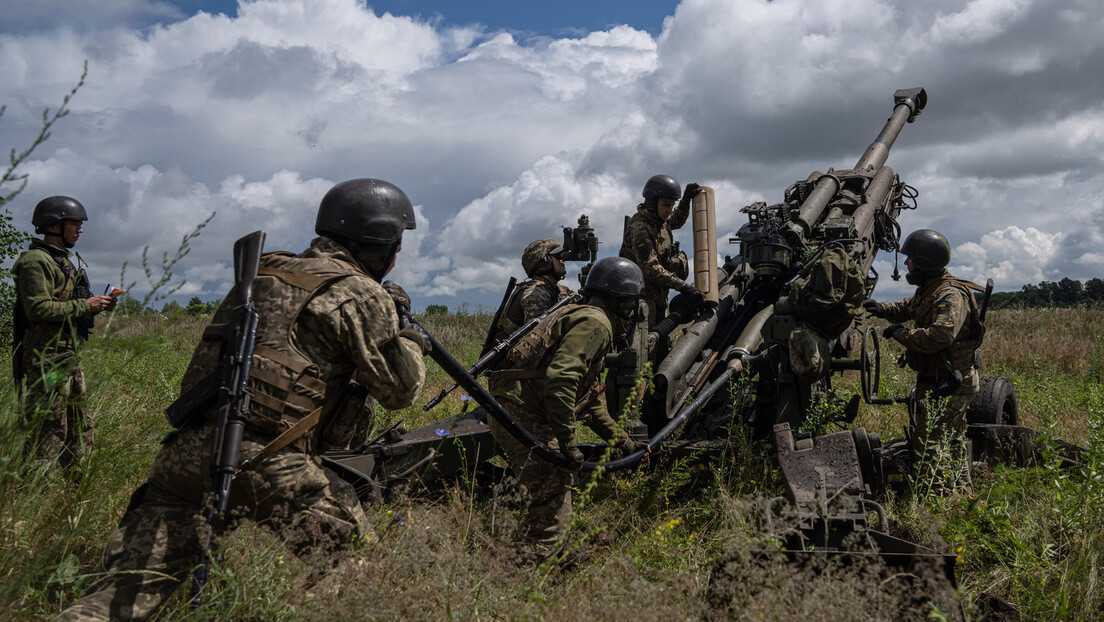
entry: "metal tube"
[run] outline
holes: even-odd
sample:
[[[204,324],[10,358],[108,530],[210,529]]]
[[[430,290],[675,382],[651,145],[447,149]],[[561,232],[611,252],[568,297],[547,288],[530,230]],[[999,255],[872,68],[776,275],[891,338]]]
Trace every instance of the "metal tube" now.
[[[694,238],[694,285],[705,294],[705,300],[715,306],[719,303],[715,209],[715,194],[712,188],[703,186],[700,193],[692,199],[692,222]]]

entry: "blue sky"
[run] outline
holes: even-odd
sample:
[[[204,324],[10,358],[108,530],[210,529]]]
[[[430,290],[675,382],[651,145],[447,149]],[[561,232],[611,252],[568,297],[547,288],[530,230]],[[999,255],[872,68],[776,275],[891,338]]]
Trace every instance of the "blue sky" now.
[[[920,193],[920,208],[902,215],[903,229],[934,228],[945,232],[955,249],[951,266],[958,276],[982,282],[992,275],[1000,291],[1066,276],[1082,280],[1104,275],[1104,44],[1104,4],[1091,0],[931,0],[920,4],[885,0],[684,0],[679,3],[436,3],[398,0],[369,6],[357,0],[243,0],[240,4],[170,3],[163,0],[40,0],[5,3],[0,32],[0,150],[29,141],[44,107],[55,106],[89,61],[89,77],[51,138],[24,167],[30,185],[10,207],[17,222],[27,222],[36,200],[59,192],[81,198],[92,216],[79,247],[98,283],[117,282],[121,264],[137,265],[146,244],[154,254],[175,249],[182,235],[214,211],[216,216],[177,273],[188,280],[181,296],[222,297],[230,282],[229,248],[235,238],[263,226],[271,248],[300,250],[310,241],[317,202],[332,184],[354,177],[380,177],[401,186],[416,204],[420,226],[406,237],[394,275],[421,308],[428,304],[496,304],[510,275],[521,275],[520,252],[534,238],[555,237],[585,212],[602,240],[601,256],[617,254],[624,215],[632,212],[645,179],[659,172],[716,188],[721,255],[734,251],[725,243],[746,219],[738,209],[756,201],[779,202],[785,187],[817,170],[851,167],[882,126],[897,88],[927,87],[929,107],[898,139],[887,163]],[[907,294],[909,287],[884,280],[878,291],[884,299]],[[881,257],[874,267],[887,276],[893,264]],[[675,234],[689,248],[689,232]]]

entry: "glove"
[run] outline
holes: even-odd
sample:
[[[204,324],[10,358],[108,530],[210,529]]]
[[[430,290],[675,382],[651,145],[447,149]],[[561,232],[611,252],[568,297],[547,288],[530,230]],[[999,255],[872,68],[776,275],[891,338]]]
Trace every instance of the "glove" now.
[[[884,329],[882,336],[883,338],[888,339],[892,338],[895,333],[900,330],[904,328],[902,324],[893,324]]]
[[[704,302],[705,297],[703,292],[697,288],[694,284],[687,282],[677,290],[682,294],[686,296],[691,302],[696,305]]]
[[[584,457],[582,453],[574,444],[564,446],[564,448],[561,452],[564,457],[566,462],[565,469],[569,471],[574,472],[581,470]]]
[[[408,324],[399,331],[399,337],[409,339],[419,346],[423,357],[432,351],[432,345],[428,335],[418,324]]]
[[[863,308],[866,312],[875,317],[882,317],[884,312],[883,305],[873,299],[867,299],[862,302]]]
[[[691,183],[686,186],[682,197],[680,202],[689,202],[694,197],[702,191],[700,185],[696,183]]]
[[[411,313],[411,300],[409,296],[401,286],[391,281],[384,281],[381,285],[391,297],[395,303],[397,312],[400,316]]]
[[[648,443],[641,441],[635,441],[628,437],[625,437],[614,446],[619,455],[616,457],[621,458],[630,455],[638,451],[645,450],[648,448]]]

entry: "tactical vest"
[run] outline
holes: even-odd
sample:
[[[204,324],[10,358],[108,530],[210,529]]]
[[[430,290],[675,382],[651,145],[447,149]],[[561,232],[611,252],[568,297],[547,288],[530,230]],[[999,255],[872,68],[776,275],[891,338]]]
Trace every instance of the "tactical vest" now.
[[[249,374],[248,385],[251,393],[247,429],[276,437],[327,402],[327,382],[334,382],[334,378],[321,378],[319,368],[293,344],[292,332],[305,307],[322,288],[343,278],[361,274],[342,262],[327,258],[303,258],[282,251],[263,254],[253,289],[259,320]],[[185,376],[184,392],[197,380],[206,376],[218,367],[219,348],[207,348],[202,353],[198,350]],[[339,379],[339,386],[345,386],[351,378]]]
[[[599,309],[591,305],[577,304],[566,304],[549,315],[509,350],[495,376],[495,380],[543,380],[547,374],[547,369],[555,353],[556,342],[553,336],[554,327],[559,320],[570,313],[582,309]],[[586,399],[586,391],[596,383],[604,365],[604,357],[596,357],[582,378],[578,386],[581,390],[577,391],[576,403]]]
[[[558,284],[551,284],[543,279],[532,279],[524,282],[517,287],[511,295],[503,312],[496,331],[495,338],[500,341],[506,339],[525,323],[525,314],[522,302],[523,296],[531,289],[539,287],[549,288],[553,293],[554,301],[557,302],[570,294]]]
[[[975,365],[975,353],[982,343],[986,330],[980,319],[980,314],[973,291],[984,291],[981,287],[971,282],[947,276],[941,278],[932,291],[926,295],[916,309],[915,324],[917,328],[925,328],[931,325],[935,319],[937,308],[934,303],[949,289],[958,289],[965,296],[969,309],[968,315],[955,339],[950,346],[939,352],[931,354],[926,354],[910,351],[906,353],[906,362],[919,376],[938,379],[955,370],[966,372]]]

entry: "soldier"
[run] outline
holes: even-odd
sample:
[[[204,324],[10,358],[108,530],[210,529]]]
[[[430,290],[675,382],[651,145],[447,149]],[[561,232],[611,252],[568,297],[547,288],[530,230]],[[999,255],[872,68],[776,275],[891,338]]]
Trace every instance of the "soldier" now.
[[[549,315],[508,353],[501,369],[495,373],[494,395],[522,426],[553,450],[559,450],[574,466],[582,463],[583,457],[575,446],[573,425],[577,415],[602,438],[624,453],[644,448],[646,443],[632,441],[610,416],[603,399],[593,390],[615,333],[623,332],[636,318],[643,278],[637,266],[624,258],[606,258],[594,263],[582,292],[585,298],[582,304],[568,304]],[[553,553],[571,516],[571,495],[572,473],[562,471],[532,454],[530,448],[517,440],[492,419],[490,425],[493,436],[506,451],[511,468],[528,496],[528,508],[519,533],[525,550],[539,560]]]
[[[518,285],[510,297],[495,332],[495,338],[500,341],[506,338],[531,319],[540,315],[554,304],[573,293],[570,289],[559,283],[566,274],[565,264],[561,256],[565,249],[550,237],[531,242],[522,253],[522,266],[529,279]]]
[[[409,299],[397,285],[391,294],[378,282],[393,268],[404,230],[415,228],[414,211],[408,197],[393,184],[374,179],[355,179],[335,185],[322,199],[316,222],[318,237],[298,256],[283,251],[263,255],[253,291],[259,321],[249,378],[252,397],[240,455],[252,462],[236,474],[230,494],[228,520],[216,530],[216,536],[233,529],[244,516],[279,536],[296,555],[306,558],[319,551],[339,552],[368,534],[365,515],[352,486],[321,466],[316,456],[330,447],[346,445],[367,398],[373,398],[388,408],[403,408],[414,402],[424,382],[426,341],[412,326],[400,329],[396,307],[409,305]],[[92,586],[90,593],[62,613],[62,620],[143,619],[153,614],[184,581],[197,563],[205,495],[210,493],[214,404],[190,409],[189,390],[218,368],[219,344],[200,343],[182,382],[180,406],[191,418],[164,441],[146,483],[133,494],[126,514],[108,540],[102,559],[107,573]],[[215,314],[215,323],[229,319],[232,305],[224,303]],[[289,444],[270,453],[278,439]]]
[[[862,305],[872,315],[895,322],[884,330],[883,337],[895,339],[907,349],[900,364],[906,364],[917,373],[915,406],[910,423],[910,444],[919,475],[932,478],[935,490],[943,490],[943,475],[937,460],[941,444],[949,443],[952,457],[964,461],[965,411],[980,387],[975,360],[985,332],[972,290],[981,290],[979,286],[953,277],[945,268],[950,259],[950,244],[943,235],[933,230],[921,229],[909,235],[900,249],[906,256],[907,282],[917,286],[915,295],[895,303],[879,303],[868,298]],[[909,329],[899,324],[911,320],[915,328]],[[933,392],[948,397],[931,399]],[[969,484],[967,480],[958,484],[968,490]]]
[[[681,228],[688,219],[692,197],[702,191],[697,183],[688,184],[683,192],[676,179],[666,175],[656,175],[647,180],[642,193],[644,202],[637,206],[637,212],[629,220],[625,228],[620,256],[635,262],[643,273],[645,282],[643,298],[647,305],[649,330],[666,316],[668,293],[673,289],[690,297],[695,302],[701,302],[705,297],[699,289],[685,280],[689,274],[689,265],[686,255],[673,243],[672,230]]]
[[[17,293],[13,322],[14,333],[13,372],[17,386],[26,377],[28,386],[24,399],[25,426],[37,430],[35,455],[42,461],[58,460],[66,469],[71,468],[90,452],[93,439],[93,422],[86,409],[85,380],[76,352],[77,346],[88,338],[95,314],[115,308],[116,298],[91,295],[89,281],[79,254],[71,251],[83,231],[82,223],[88,219],[84,206],[76,199],[66,196],[51,196],[39,202],[33,211],[32,224],[43,239],[33,239],[28,249],[21,254],[12,267]],[[80,268],[75,268],[70,258],[75,255]]]

